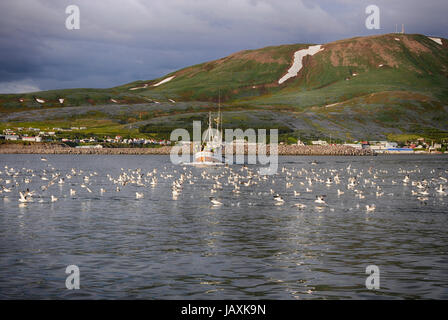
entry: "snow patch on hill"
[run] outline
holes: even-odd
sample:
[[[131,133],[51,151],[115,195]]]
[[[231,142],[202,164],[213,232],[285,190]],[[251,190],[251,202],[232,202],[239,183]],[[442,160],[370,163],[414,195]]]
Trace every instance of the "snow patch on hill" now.
[[[131,88],[128,90],[134,90],[146,88],[148,87],[148,84],[144,84],[144,86],[142,87],[137,87]]]
[[[429,37],[427,37],[440,45],[444,45],[442,43],[442,40],[439,38]]]
[[[170,76],[172,77],[169,77],[151,86],[156,87],[160,85],[170,81],[174,78],[176,77],[174,76]]]
[[[294,60],[293,64],[286,74],[277,82],[281,84],[290,78],[297,76],[298,72],[300,71],[303,66],[302,61],[305,56],[310,55],[312,56],[321,51],[325,49],[320,45],[314,45],[316,46],[311,46],[307,49],[303,49],[296,52],[295,52],[294,56]]]

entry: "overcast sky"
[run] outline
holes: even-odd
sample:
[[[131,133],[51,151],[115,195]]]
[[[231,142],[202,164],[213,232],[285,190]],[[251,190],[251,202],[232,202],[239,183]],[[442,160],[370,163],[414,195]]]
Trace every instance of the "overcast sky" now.
[[[261,48],[265,46],[294,43],[323,43],[350,37],[394,32],[396,24],[405,24],[406,33],[417,33],[448,38],[448,0],[442,0],[271,0],[39,0],[0,0],[0,93],[24,92],[54,89],[87,87],[106,88],[137,80],[145,80],[157,78],[183,67],[223,57],[240,50]],[[369,30],[365,27],[366,7],[375,3],[380,9],[380,30]],[[65,23],[67,18],[66,7],[73,4],[80,8],[80,30],[66,30]]]

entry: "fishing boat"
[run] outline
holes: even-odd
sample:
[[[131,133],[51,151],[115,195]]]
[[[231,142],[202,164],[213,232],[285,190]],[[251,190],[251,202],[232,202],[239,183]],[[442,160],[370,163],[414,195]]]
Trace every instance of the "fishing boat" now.
[[[220,108],[220,94],[219,96],[218,111],[218,115],[216,118],[212,118],[212,113],[209,111],[208,128],[206,132],[206,136],[203,141],[199,144],[193,144],[193,162],[185,163],[186,164],[198,166],[217,166],[226,164],[223,157],[222,152],[223,147],[222,136],[222,114]],[[212,123],[216,123],[216,129],[212,127]]]
[[[218,117],[213,119],[216,123],[216,129],[212,129],[212,116],[209,112],[209,126],[206,132],[206,136],[203,142],[199,145],[194,146],[195,150],[193,150],[193,161],[190,165],[204,166],[223,165],[226,163],[223,161],[222,150],[222,135],[221,131],[222,119],[221,112],[219,112]]]

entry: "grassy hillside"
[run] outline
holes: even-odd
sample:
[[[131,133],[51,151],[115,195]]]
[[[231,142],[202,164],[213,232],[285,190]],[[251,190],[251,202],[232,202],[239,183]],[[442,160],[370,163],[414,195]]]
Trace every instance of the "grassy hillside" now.
[[[110,123],[111,132],[141,128],[140,132],[167,131],[176,126],[186,126],[193,116],[203,117],[207,111],[216,109],[219,92],[225,113],[224,118],[241,127],[265,127],[278,126],[296,137],[337,137],[341,139],[377,139],[400,135],[413,134],[425,136],[448,137],[448,40],[441,39],[442,45],[423,35],[386,34],[377,36],[352,38],[321,45],[323,50],[313,56],[306,56],[303,60],[303,66],[298,75],[279,85],[278,81],[292,65],[294,53],[299,50],[308,48],[310,44],[293,44],[242,51],[220,59],[185,68],[157,79],[135,82],[109,89],[78,89],[56,90],[17,95],[0,95],[0,111],[3,115],[1,127],[23,122],[31,111],[41,121],[76,121]],[[120,109],[123,105],[128,107],[127,112]],[[44,103],[37,102],[35,98],[44,99]],[[64,103],[59,103],[58,98],[65,98]],[[62,116],[60,109],[66,109]],[[158,83],[171,78],[163,84]]]

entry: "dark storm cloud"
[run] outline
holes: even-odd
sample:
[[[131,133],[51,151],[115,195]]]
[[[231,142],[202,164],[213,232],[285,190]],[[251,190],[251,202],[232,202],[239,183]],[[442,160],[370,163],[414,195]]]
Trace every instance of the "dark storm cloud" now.
[[[0,92],[77,87],[109,87],[140,79],[152,79],[186,66],[222,57],[237,51],[287,43],[321,43],[354,36],[393,32],[396,24],[405,23],[407,33],[419,33],[447,37],[448,21],[444,15],[448,8],[445,0],[418,1],[392,0],[369,1],[357,0],[223,0],[219,1],[205,0],[154,0],[102,1],[80,0],[1,0],[0,8]],[[81,11],[81,30],[70,30],[65,29],[65,8],[72,3],[78,5]],[[365,9],[368,4],[376,4],[381,10],[381,30],[367,30],[364,25],[366,17]]]

